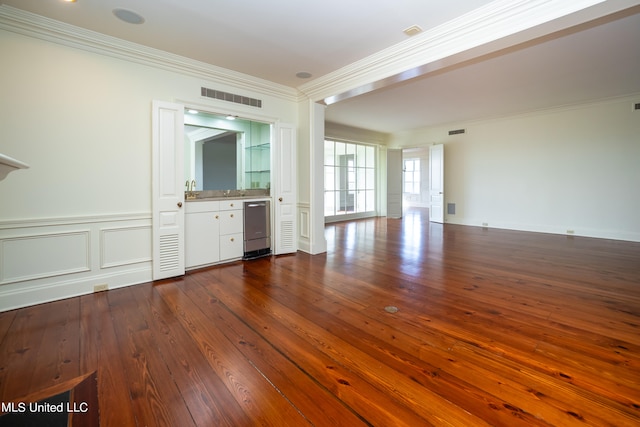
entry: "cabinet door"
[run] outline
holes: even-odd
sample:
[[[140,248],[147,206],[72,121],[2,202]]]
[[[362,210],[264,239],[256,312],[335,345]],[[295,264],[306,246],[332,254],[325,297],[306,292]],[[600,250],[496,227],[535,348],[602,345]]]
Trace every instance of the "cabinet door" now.
[[[185,228],[185,263],[187,268],[215,263],[220,260],[219,237],[219,225],[220,221],[218,212],[186,213]]]

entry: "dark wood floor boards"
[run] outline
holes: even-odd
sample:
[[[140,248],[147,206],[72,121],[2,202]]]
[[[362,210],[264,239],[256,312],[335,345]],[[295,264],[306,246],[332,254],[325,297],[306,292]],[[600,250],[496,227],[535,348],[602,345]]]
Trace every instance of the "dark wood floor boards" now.
[[[270,344],[290,360],[295,361],[296,366],[326,390],[339,397],[343,404],[360,414],[360,418],[373,425],[427,425],[426,421],[414,412],[393,400],[389,399],[389,395],[374,387],[354,373],[349,367],[337,362],[330,352],[324,350],[333,344],[320,339],[303,315],[289,310],[275,299],[273,294],[266,295],[251,289],[245,290],[239,281],[238,269],[234,268],[224,271],[210,271],[217,276],[217,280],[205,278],[207,289],[214,294],[231,310]],[[354,425],[347,421],[353,416],[353,413],[335,419],[330,415],[338,409],[342,412],[348,410],[335,402],[334,397],[315,394],[316,398],[310,403],[325,413],[320,419],[311,419],[314,425],[331,425],[334,421],[341,425]],[[384,400],[386,404],[379,407],[378,400]],[[282,385],[275,384],[279,389],[283,389]],[[269,291],[274,287],[268,285]],[[303,407],[298,402],[297,407]]]
[[[187,317],[179,317],[185,326],[189,326],[189,330],[194,340],[198,345],[201,353],[206,356],[213,371],[224,381],[227,388],[234,396],[236,400],[249,417],[263,424],[271,422],[277,425],[298,424],[305,424],[304,418],[280,393],[260,371],[256,369],[253,362],[245,357],[237,346],[237,342],[229,339],[225,332],[229,333],[228,328],[217,315],[208,310],[203,311],[189,307],[188,312],[184,310],[175,312]],[[158,290],[161,294],[164,290],[159,286]],[[178,310],[178,306],[174,306],[174,310]],[[212,328],[212,322],[216,327]]]
[[[168,405],[174,399],[183,399],[171,377],[170,372],[159,351],[159,338],[154,335],[152,327],[154,319],[148,308],[140,304],[135,297],[136,293],[140,292],[140,287],[116,290],[109,295],[109,301],[111,306],[118,347],[128,385],[128,390],[136,419],[138,424],[147,423],[154,425],[194,425],[192,418],[184,405]]]
[[[174,315],[168,303],[163,300],[152,287],[145,287],[144,292],[134,292],[133,296],[137,303],[140,310],[147,313],[145,317],[149,319],[149,333],[146,337],[153,340],[146,348],[154,348],[158,350],[152,353],[161,358],[157,361],[159,366],[166,366],[169,379],[167,384],[158,384],[161,388],[171,390],[167,397],[171,399],[181,398],[188,412],[179,415],[177,421],[184,425],[190,424],[190,418],[195,426],[210,425],[222,426],[227,425],[231,426],[238,421],[246,422],[246,419],[227,419],[223,405],[231,405],[236,404],[227,393],[214,393],[224,387],[217,376],[210,375],[210,365],[194,341],[185,331],[183,327]],[[234,414],[239,411],[229,411]],[[163,406],[171,406],[162,403]]]
[[[109,304],[109,297],[113,297],[118,291],[114,290],[80,297],[81,310],[80,341],[81,348],[80,357],[82,372],[91,372],[96,371],[101,423],[106,426],[136,426],[135,416],[131,402],[128,379],[122,361],[128,356],[121,351],[115,332],[113,318]]]
[[[2,358],[8,361],[1,369],[5,374],[0,389],[9,390],[16,396],[24,396],[30,393],[35,387],[39,387],[44,383],[45,387],[49,387],[69,376],[79,375],[78,338],[77,332],[78,324],[78,300],[64,300],[36,307],[29,307],[18,312],[11,326],[11,333],[6,336],[2,346]],[[21,369],[25,366],[30,367],[19,376],[10,375],[14,370]]]
[[[66,299],[51,304],[45,317],[46,323],[41,324],[44,329],[41,342],[34,349],[37,353],[35,363],[32,367],[32,376],[30,388],[36,388],[42,378],[49,378],[52,384],[60,382],[67,378],[73,378],[81,375],[80,368],[80,344],[79,340],[80,312],[78,299]]]
[[[463,394],[474,387],[461,381],[442,381],[436,377],[439,370],[435,365],[430,368],[396,348],[392,354],[384,350],[385,342],[355,326],[361,313],[349,315],[346,311],[340,318],[323,311],[322,305],[317,298],[304,291],[305,295],[315,302],[311,305],[307,302],[291,298],[291,294],[281,288],[287,287],[286,283],[298,283],[299,278],[293,274],[291,278],[281,277],[282,284],[270,283],[266,286],[264,282],[258,287],[267,287],[268,296],[256,301],[256,306],[265,305],[274,306],[276,302],[282,303],[271,309],[283,316],[287,306],[293,307],[296,313],[300,312],[305,313],[304,319],[299,319],[294,316],[285,329],[291,330],[294,324],[304,330],[310,343],[321,343],[316,347],[335,361],[339,361],[351,372],[358,373],[360,377],[373,384],[384,384],[382,391],[388,395],[395,395],[403,405],[415,406],[415,400],[427,402],[427,412],[420,414],[435,425],[442,424],[444,420],[430,417],[430,411],[435,407],[464,399],[467,405],[473,405],[473,393]],[[486,406],[491,397],[480,390],[475,390],[476,406]],[[426,388],[420,386],[420,382],[440,384],[435,395]],[[328,337],[349,337],[349,341],[327,342],[327,337],[324,331],[329,332]],[[476,419],[462,418],[453,424],[471,423],[478,425],[482,422]],[[374,374],[365,367],[380,364],[381,368]],[[237,289],[227,278],[226,283],[231,285],[228,289]],[[532,425],[532,421],[528,420],[522,425]],[[495,406],[501,408],[501,402],[496,401]],[[375,322],[374,316],[365,323]],[[499,409],[491,414],[500,416]],[[511,425],[519,425],[515,420],[511,420]],[[447,412],[451,418],[453,413],[450,408]],[[317,330],[317,325],[322,325],[322,330]],[[372,381],[370,375],[377,375]],[[257,311],[253,307],[250,312]],[[433,413],[441,413],[438,409]],[[380,317],[380,311],[375,317]]]
[[[327,225],[328,253],[314,256],[302,253],[235,263],[191,272],[181,277],[0,313],[0,401],[4,402],[55,388],[96,371],[102,426],[244,426],[248,425],[441,426],[639,426],[640,416],[640,244],[429,223],[425,210],[415,209],[399,220],[371,219]],[[399,307],[396,313],[385,312],[386,305]]]
[[[300,411],[311,424],[316,425],[341,423],[356,425],[363,423],[357,416],[342,405],[333,395],[326,391],[318,395],[318,382],[308,375],[269,340],[263,334],[264,328],[260,329],[252,328],[246,318],[228,308],[211,285],[216,281],[207,279],[207,286],[189,286],[185,292],[207,317],[216,324],[228,340],[232,342],[258,373],[268,379],[271,386],[281,394],[283,398]],[[281,338],[288,348],[294,345],[287,335],[282,334]]]
[[[540,362],[534,362],[534,364],[547,370],[552,375],[559,375],[564,372],[571,372],[571,367],[577,367],[578,369],[587,368],[595,383],[602,383],[602,377],[607,375],[607,366],[597,366],[597,363],[591,363],[593,355],[589,355],[584,361],[579,357],[574,357],[578,360],[571,359],[577,354],[563,349],[563,351],[559,354],[563,357],[556,357],[559,355],[549,355],[545,363],[544,359]],[[505,346],[513,334],[514,339],[510,349],[521,347],[523,337],[528,335],[532,337],[529,345],[535,344],[536,351],[540,352],[544,343],[538,342],[538,338],[543,338],[540,331],[545,331],[544,326],[549,327],[549,322],[541,318],[539,327],[534,326],[529,328],[527,323],[523,320],[517,328],[511,331],[507,330],[502,332],[499,331],[490,342],[499,344],[499,348],[492,348],[493,351],[499,354],[510,353],[504,351]],[[460,304],[460,301],[456,304],[450,302],[447,306],[449,308],[448,312],[440,313],[436,316],[432,316],[428,319],[431,327],[436,327],[435,323],[444,322],[455,323],[459,325],[463,325],[458,336],[462,341],[468,341],[487,348],[491,348],[492,344],[476,340],[470,335],[472,322],[463,318],[459,319],[452,318],[452,312],[457,310],[450,308]],[[618,391],[622,391],[622,395],[637,393],[637,379],[634,377],[628,378],[624,375],[620,376],[612,375],[609,379],[610,381],[609,386],[617,386]],[[476,335],[480,338],[490,336],[499,325],[486,319],[483,322],[482,332]],[[607,387],[606,380],[604,385],[600,384],[599,391],[609,395],[613,399],[617,400],[621,397],[616,391],[616,387],[612,388]],[[528,360],[531,356],[530,352],[525,348],[521,348],[518,359],[524,361]],[[610,348],[600,348],[600,351],[610,356],[621,358],[619,354],[614,355],[614,351]],[[438,328],[443,331],[447,330],[451,333],[456,330],[454,325],[449,325]],[[505,324],[509,324],[513,327],[514,319],[503,319]],[[630,384],[633,388],[626,388],[618,384],[621,382]],[[588,330],[588,327],[585,331],[575,330],[572,335],[579,335]],[[474,317],[483,312],[481,309],[473,312]],[[573,366],[567,366],[561,361],[570,361]],[[626,405],[631,406],[629,400],[621,399]],[[628,357],[626,363],[634,356],[627,354]],[[591,340],[592,334],[587,334],[586,337]],[[474,297],[479,297],[481,292],[474,294]],[[556,366],[556,369],[549,369],[548,366]],[[529,329],[529,333],[523,333],[524,329]],[[609,340],[604,336],[599,337],[603,340]],[[527,320],[531,321],[533,319],[528,315]],[[581,376],[576,375],[572,382]],[[398,313],[402,315],[402,311]],[[558,368],[558,361],[560,364]]]

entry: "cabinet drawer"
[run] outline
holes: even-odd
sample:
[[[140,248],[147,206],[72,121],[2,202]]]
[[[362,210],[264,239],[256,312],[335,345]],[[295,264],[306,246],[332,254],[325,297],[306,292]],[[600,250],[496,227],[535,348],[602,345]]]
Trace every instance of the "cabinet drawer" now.
[[[222,210],[242,210],[243,208],[243,201],[241,200],[224,200],[219,202],[219,209]]]
[[[185,204],[185,214],[195,213],[206,212],[218,211],[221,204],[217,201],[186,201]]]
[[[220,259],[224,260],[236,258],[240,258],[244,255],[243,248],[243,233],[234,233],[236,234],[231,234],[220,236]]]
[[[243,233],[243,210],[227,210],[219,212],[220,220],[220,234],[225,234]]]

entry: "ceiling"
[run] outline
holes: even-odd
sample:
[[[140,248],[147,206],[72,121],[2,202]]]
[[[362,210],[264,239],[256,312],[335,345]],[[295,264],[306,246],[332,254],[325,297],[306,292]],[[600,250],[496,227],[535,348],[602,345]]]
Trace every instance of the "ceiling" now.
[[[372,1],[368,0],[325,0],[321,2],[282,0],[80,0],[72,4],[59,0],[0,0],[0,3],[80,27],[257,77],[286,86],[297,88],[376,53],[406,41],[409,37],[402,31],[415,24],[427,31],[492,2],[486,0],[427,1],[421,0]],[[325,109],[327,121],[388,133],[435,125],[506,115],[640,92],[640,6],[636,5],[619,13],[447,67],[332,104]],[[113,15],[115,8],[127,9],[145,17],[142,24],[125,23]],[[295,75],[301,71],[312,75],[303,80]]]

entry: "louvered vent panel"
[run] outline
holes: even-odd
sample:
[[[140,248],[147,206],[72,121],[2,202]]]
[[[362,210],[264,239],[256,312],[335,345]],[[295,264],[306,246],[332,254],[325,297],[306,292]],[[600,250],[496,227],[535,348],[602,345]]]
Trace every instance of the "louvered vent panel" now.
[[[230,93],[203,87],[201,87],[201,96],[207,97],[220,100],[261,108],[262,106],[262,101],[259,99],[252,98]]]
[[[294,247],[294,241],[293,222],[287,221],[283,221],[280,226],[281,244],[281,248],[290,248]]]
[[[640,109],[640,103],[635,103],[634,106],[634,111],[639,111]]]
[[[456,130],[450,130],[448,133],[448,135],[454,135],[467,133],[465,129],[458,129]]]
[[[179,236],[175,234],[173,235],[164,235],[160,236],[160,271],[172,270],[179,267]]]

